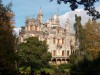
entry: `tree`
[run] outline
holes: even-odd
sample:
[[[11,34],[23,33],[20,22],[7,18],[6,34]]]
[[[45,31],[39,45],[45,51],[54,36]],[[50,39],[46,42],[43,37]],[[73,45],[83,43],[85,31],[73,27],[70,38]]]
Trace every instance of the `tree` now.
[[[99,26],[100,24],[95,21],[93,21],[89,20],[84,27],[80,26],[81,25],[79,19],[78,21],[79,17],[76,16],[76,23],[74,24],[76,35],[75,33],[76,38],[76,42],[78,39],[79,45],[79,51],[81,51],[84,53],[79,57],[82,57],[84,54],[84,59],[83,57],[81,61],[80,62],[78,58],[78,61],[78,62],[73,64],[71,68],[71,75],[90,75],[88,74],[93,75],[99,75],[100,73],[100,63],[99,65],[100,61],[100,53],[99,55],[100,51],[100,33],[99,35],[100,31],[100,26]],[[75,58],[74,62],[77,61],[77,59],[79,56],[78,54],[74,54],[73,57],[74,58]],[[92,56],[92,61],[91,59]],[[71,57],[72,59],[72,56]]]
[[[90,11],[87,13],[91,16],[93,16],[93,19],[97,19],[100,18],[100,13],[97,11],[96,10],[94,4],[95,6],[95,3],[100,1],[100,0],[57,0],[57,3],[60,4],[62,3],[60,2],[64,2],[65,4],[69,3],[70,4],[70,8],[73,10],[77,9],[79,5],[83,5],[84,6],[84,10]],[[52,1],[54,0],[49,0]]]
[[[31,72],[42,68],[46,68],[47,67],[49,63],[48,63],[51,58],[51,54],[48,52],[47,51],[48,47],[45,41],[38,41],[40,40],[36,37],[29,37],[29,38],[25,40],[25,42],[19,44],[18,47],[18,55],[21,59],[20,63],[21,62],[20,66],[22,63],[24,66],[28,66],[29,67],[30,65],[31,69]]]
[[[88,58],[89,56],[88,55],[87,48],[87,44],[85,31],[82,25],[81,24],[81,17],[79,15],[79,18],[76,14],[75,16],[75,21],[76,21],[74,25],[75,34],[76,42],[76,46],[79,48],[76,48],[80,51],[77,53],[81,56],[79,57],[84,57]]]
[[[16,74],[15,69],[15,37],[13,29],[14,28],[13,23],[13,17],[14,15],[12,11],[11,12],[11,8],[12,4],[11,3],[5,6],[3,5],[1,0],[0,1],[0,75],[13,75],[11,74],[15,75]]]
[[[86,24],[84,28],[85,30],[87,43],[87,48],[92,58],[93,59],[97,58],[99,53],[100,53],[100,33],[99,35],[100,31],[100,23],[97,23],[94,19],[93,21],[89,20]]]

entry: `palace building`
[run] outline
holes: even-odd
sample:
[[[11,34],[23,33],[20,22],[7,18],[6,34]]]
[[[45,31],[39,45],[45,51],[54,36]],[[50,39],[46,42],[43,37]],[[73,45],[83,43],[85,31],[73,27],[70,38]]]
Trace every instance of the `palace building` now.
[[[56,14],[56,18],[54,20],[54,16],[52,14],[48,22],[43,22],[43,13],[41,8],[40,8],[37,18],[32,18],[31,20],[28,16],[26,19],[25,25],[21,30],[19,33],[19,40],[20,42],[24,42],[24,38],[25,39],[29,37],[33,37],[36,36],[40,39],[38,40],[45,40],[47,42],[49,49],[48,47],[48,51],[52,54],[52,57],[50,63],[53,64],[59,64],[57,65],[64,63],[68,63],[69,57],[73,51],[72,47],[73,48],[75,44],[75,35],[70,32],[70,28],[69,19],[66,19],[65,27],[63,27],[65,28],[61,27],[60,22],[59,13]]]

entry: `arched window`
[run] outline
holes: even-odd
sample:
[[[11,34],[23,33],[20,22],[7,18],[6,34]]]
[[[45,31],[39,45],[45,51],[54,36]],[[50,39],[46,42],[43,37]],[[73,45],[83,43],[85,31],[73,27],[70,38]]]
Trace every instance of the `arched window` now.
[[[56,40],[54,36],[53,41],[54,45],[55,44]]]
[[[36,27],[35,25],[35,31],[39,30],[38,29],[37,25]]]
[[[31,32],[33,30],[33,26],[31,24],[30,29]]]
[[[64,51],[62,51],[62,56],[64,56]]]
[[[62,44],[64,44],[64,38],[62,38]]]
[[[58,34],[60,34],[60,30],[59,29],[57,30]]]
[[[67,51],[67,56],[69,56],[69,51]]]

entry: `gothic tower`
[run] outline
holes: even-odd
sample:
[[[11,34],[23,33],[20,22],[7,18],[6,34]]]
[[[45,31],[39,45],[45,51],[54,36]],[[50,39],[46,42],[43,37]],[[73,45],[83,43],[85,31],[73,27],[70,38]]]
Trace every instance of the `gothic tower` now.
[[[60,20],[59,15],[59,8],[57,11],[56,20],[56,25],[57,23],[59,27],[60,24]]]
[[[38,15],[38,19],[41,24],[43,21],[43,12],[41,7],[40,7]]]
[[[67,33],[70,33],[70,29],[69,20],[68,18],[65,24],[65,28]]]

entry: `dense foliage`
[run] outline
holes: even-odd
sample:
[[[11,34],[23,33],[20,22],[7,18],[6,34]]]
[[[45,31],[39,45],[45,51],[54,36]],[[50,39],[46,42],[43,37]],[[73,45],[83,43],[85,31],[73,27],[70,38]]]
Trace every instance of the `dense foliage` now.
[[[76,43],[76,47],[77,51],[76,49],[77,56],[79,59],[80,60],[85,57],[87,58],[88,57],[87,46],[86,36],[85,31],[82,25],[81,24],[81,17],[79,15],[79,18],[76,14],[75,16],[75,21],[76,21],[74,25],[75,33]],[[79,55],[79,56],[78,57],[78,55]]]
[[[39,70],[39,69],[48,67],[48,64],[50,63],[48,63],[51,58],[51,54],[48,52],[47,51],[48,47],[45,41],[38,41],[40,40],[36,37],[31,37],[25,40],[27,42],[20,43],[18,46],[18,56],[20,57],[20,61],[18,62],[20,62],[19,66],[23,66],[30,67],[31,68],[31,72],[36,71],[34,70]]]
[[[90,75],[88,74],[93,75],[99,75],[100,73],[100,63],[99,65],[100,61],[100,33],[99,35],[100,31],[100,27],[99,23],[98,23],[95,21],[91,21],[89,20],[84,27],[82,25],[81,27],[80,19],[81,21],[80,17],[76,16],[75,19],[76,17],[76,23],[74,25],[75,30],[76,42],[78,39],[78,45],[77,49],[79,49],[75,51],[70,57],[72,59],[70,59],[72,64],[70,74],[73,75]],[[81,57],[81,62],[80,60]]]
[[[97,23],[94,19],[93,21],[89,20],[86,24],[84,28],[85,30],[87,43],[87,48],[90,54],[92,59],[94,59],[98,57],[98,54],[100,54],[100,23]]]
[[[16,71],[15,73],[15,36],[13,30],[13,22],[12,24],[13,20],[13,16],[14,16],[11,10],[11,6],[12,4],[11,3],[6,6],[3,5],[1,0],[0,1],[0,75],[13,75],[11,74],[15,75]]]
[[[93,19],[97,19],[100,18],[100,13],[97,11],[96,10],[94,4],[95,6],[95,3],[100,1],[100,0],[57,0],[57,3],[60,4],[63,2],[66,4],[69,3],[70,4],[70,8],[73,10],[77,9],[79,5],[83,5],[84,6],[84,10],[88,10],[89,11],[88,14],[94,17],[93,18]],[[52,1],[54,0],[49,0]]]

